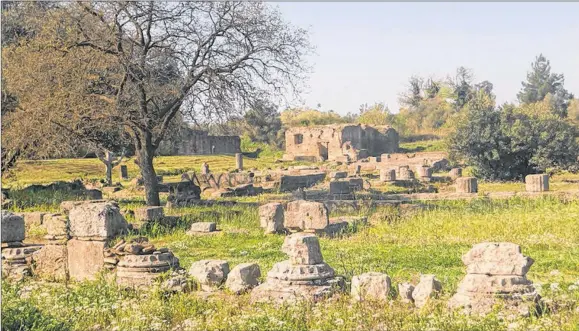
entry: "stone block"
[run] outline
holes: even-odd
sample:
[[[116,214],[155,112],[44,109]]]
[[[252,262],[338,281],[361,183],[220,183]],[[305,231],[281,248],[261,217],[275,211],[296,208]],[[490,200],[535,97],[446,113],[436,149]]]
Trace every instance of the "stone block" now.
[[[245,292],[258,285],[258,281],[261,276],[261,273],[259,265],[255,263],[243,263],[234,267],[229,273],[225,284],[228,289],[236,294],[240,294]]]
[[[102,191],[101,191],[97,189],[88,189],[84,191],[84,195],[88,197],[92,200],[96,200],[103,199]]]
[[[396,181],[396,171],[393,169],[381,169],[380,172],[380,181],[383,182],[392,182]]]
[[[47,232],[48,236],[67,236],[69,232],[68,229],[69,228],[68,217],[62,214],[47,214],[45,216],[43,226]]]
[[[364,181],[363,178],[352,178],[350,179],[349,180],[349,184],[352,191],[356,191],[364,189],[363,188]]]
[[[533,175],[528,175],[525,177],[525,181],[526,191],[529,192],[540,192],[549,191],[549,176],[545,174],[537,174]]]
[[[106,247],[106,241],[88,241],[74,239],[67,241],[67,259],[70,279],[78,281],[89,280],[95,280],[97,275],[104,266],[104,251]]]
[[[494,293],[498,294],[505,293],[521,293],[530,292],[530,290],[532,283],[523,276],[501,275],[498,276],[481,274],[467,274],[458,287],[458,292],[461,293],[469,292],[480,293]]]
[[[402,283],[398,284],[398,291],[400,298],[401,301],[407,303],[413,303],[414,301],[412,297],[412,292],[413,294],[414,287],[412,284],[408,283]]]
[[[349,177],[347,171],[335,171],[330,173],[329,176],[330,179],[341,179]]]
[[[346,195],[351,194],[352,190],[350,185],[350,181],[331,181],[329,187],[329,193],[333,195]]]
[[[301,200],[288,202],[285,214],[284,226],[287,228],[301,230],[321,230],[326,228],[329,224],[328,209],[323,203]]]
[[[105,239],[114,237],[127,232],[128,224],[120,212],[119,207],[115,204],[106,202],[104,203],[88,203],[75,206],[69,213],[70,234],[74,237],[80,237],[98,239]]]
[[[432,176],[432,168],[431,168],[427,166],[419,166],[416,168],[417,172],[416,173],[418,178],[421,180],[426,181],[430,180]]]
[[[415,305],[419,308],[424,306],[428,301],[432,297],[437,297],[442,288],[441,284],[434,275],[421,275],[419,284],[414,288],[412,295]]]
[[[219,286],[225,281],[229,273],[229,265],[227,261],[221,260],[202,260],[193,263],[189,270],[189,275],[193,277],[200,285],[202,290],[208,290],[210,291]]]
[[[467,266],[467,273],[472,274],[507,275],[514,275],[525,276],[534,261],[530,258],[522,255],[521,250],[519,245],[512,243],[503,242],[501,243],[481,243],[476,245],[466,254],[462,258],[463,263]]]
[[[38,227],[42,225],[44,217],[45,217],[46,213],[42,212],[26,212],[22,213],[17,213],[17,215],[19,215],[24,218],[25,228],[28,229],[31,227]]]
[[[413,180],[414,178],[414,172],[410,170],[409,166],[400,166],[396,174],[396,178],[400,180]]]
[[[140,221],[153,221],[161,219],[164,217],[164,208],[161,206],[154,206],[150,207],[144,207],[135,209],[134,213],[135,219],[135,220]]]
[[[32,274],[42,279],[59,281],[66,280],[67,276],[67,267],[68,263],[67,258],[67,245],[56,245],[48,244],[43,247],[32,255],[33,267]]]
[[[391,281],[389,276],[383,273],[373,272],[363,274],[352,277],[351,290],[351,294],[354,300],[359,301],[387,301],[391,286]]]
[[[197,223],[193,223],[188,231],[188,233],[204,233],[213,232],[217,230],[216,227],[216,223],[214,222],[195,222]]]
[[[25,225],[23,217],[17,215],[11,212],[2,209],[1,214],[1,243],[14,242],[19,242],[24,240],[25,236]]]
[[[260,226],[263,228],[265,233],[270,234],[281,232],[284,230],[284,212],[283,207],[281,203],[269,203],[259,207]]]
[[[60,207],[61,212],[68,215],[69,212],[75,207],[79,205],[91,203],[100,203],[109,202],[106,200],[74,200],[72,201],[65,201],[61,202]]]
[[[319,239],[316,235],[307,233],[296,233],[286,237],[282,246],[282,251],[289,256],[290,263],[296,265],[311,265],[324,263],[319,243]]]
[[[473,177],[459,177],[461,178],[456,178],[455,183],[456,181],[456,192],[459,193],[477,193],[478,191],[477,178]]]

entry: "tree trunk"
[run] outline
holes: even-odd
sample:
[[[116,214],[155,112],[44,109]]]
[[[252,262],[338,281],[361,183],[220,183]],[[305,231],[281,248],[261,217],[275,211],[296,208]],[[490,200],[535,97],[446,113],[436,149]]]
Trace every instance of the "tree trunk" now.
[[[159,206],[160,202],[158,186],[156,173],[154,169],[153,163],[154,151],[150,134],[145,133],[143,141],[141,143],[141,148],[137,149],[137,153],[138,161],[144,183],[146,204],[150,206]]]

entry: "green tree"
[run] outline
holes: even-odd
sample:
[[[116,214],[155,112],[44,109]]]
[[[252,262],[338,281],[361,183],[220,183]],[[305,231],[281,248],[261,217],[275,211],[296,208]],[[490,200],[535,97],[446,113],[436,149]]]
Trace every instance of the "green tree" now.
[[[525,104],[535,103],[542,100],[549,94],[553,95],[554,109],[554,113],[561,117],[567,116],[567,110],[569,102],[573,97],[564,87],[564,74],[551,73],[551,68],[550,63],[541,53],[531,65],[532,69],[527,74],[527,80],[522,83],[522,89],[517,95],[519,102]]]
[[[253,142],[261,142],[271,144],[276,144],[278,134],[282,127],[282,124],[280,114],[274,105],[262,100],[258,100],[254,105],[244,116],[245,124],[245,132]]]
[[[508,104],[495,109],[493,100],[487,95],[479,92],[467,105],[456,129],[448,138],[449,151],[453,160],[462,160],[475,169],[475,176],[491,180],[502,180],[521,179],[528,174],[543,172],[548,168],[565,169],[573,169],[576,165],[576,161],[579,154],[579,147],[575,139],[578,129],[551,113],[531,111]]]
[[[383,103],[375,103],[373,106],[363,105],[359,108],[361,112],[358,118],[358,123],[370,125],[375,126],[382,126],[391,125],[393,120],[393,116],[390,112],[387,106]]]

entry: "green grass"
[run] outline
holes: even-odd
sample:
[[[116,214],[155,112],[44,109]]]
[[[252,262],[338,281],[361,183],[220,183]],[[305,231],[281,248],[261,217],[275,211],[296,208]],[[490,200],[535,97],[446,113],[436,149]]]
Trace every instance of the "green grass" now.
[[[440,139],[441,140],[427,140],[412,142],[400,143],[399,147],[400,147],[402,153],[425,152],[442,152],[446,151],[446,146],[444,140]]]
[[[14,293],[21,287],[2,286],[3,297],[9,297],[10,306],[2,305],[3,322],[22,319],[23,323],[32,323],[23,314],[32,314],[41,326],[62,323],[61,329],[88,330],[99,324],[103,329],[133,330],[371,330],[506,330],[509,325],[519,325],[512,330],[575,330],[579,322],[579,291],[568,290],[568,286],[579,279],[579,201],[564,201],[547,197],[538,199],[451,201],[431,203],[424,210],[400,214],[393,207],[366,211],[373,224],[359,228],[357,232],[337,238],[320,238],[325,261],[348,280],[355,274],[370,271],[384,272],[390,275],[394,286],[400,282],[417,282],[421,273],[434,273],[443,284],[442,297],[420,311],[396,301],[381,305],[368,303],[352,305],[346,295],[317,305],[299,304],[280,309],[270,305],[248,305],[248,296],[235,297],[221,292],[208,301],[192,293],[165,297],[160,292],[142,293],[118,291],[114,285],[104,280],[68,286],[37,283],[27,298],[21,298]],[[485,318],[454,315],[444,308],[466,271],[460,257],[473,245],[484,241],[508,241],[520,244],[524,254],[536,260],[527,277],[535,282],[544,284],[543,296],[549,303],[550,311],[541,317],[506,321],[493,314]],[[216,221],[221,231],[215,235],[189,236],[185,234],[187,224],[171,230],[152,230],[146,233],[155,245],[168,247],[179,257],[183,267],[188,268],[194,261],[202,259],[226,259],[231,267],[244,262],[258,262],[264,276],[274,263],[286,259],[280,250],[284,237],[280,235],[264,235],[260,229],[256,207],[234,206],[213,208],[201,207],[179,209],[189,221],[198,220]],[[548,291],[549,283],[559,282],[562,291]],[[26,307],[21,311],[12,307]]]

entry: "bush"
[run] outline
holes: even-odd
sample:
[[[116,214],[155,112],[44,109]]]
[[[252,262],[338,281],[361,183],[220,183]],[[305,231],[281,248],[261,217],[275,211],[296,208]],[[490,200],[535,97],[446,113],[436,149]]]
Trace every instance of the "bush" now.
[[[549,168],[565,170],[575,170],[579,147],[576,140],[577,134],[577,128],[549,112],[529,111],[527,107],[518,108],[513,105],[506,105],[497,109],[482,96],[468,104],[455,131],[448,138],[449,151],[453,160],[461,159],[474,168],[474,174],[478,177],[491,180],[503,180],[522,179],[528,174],[545,172]]]

